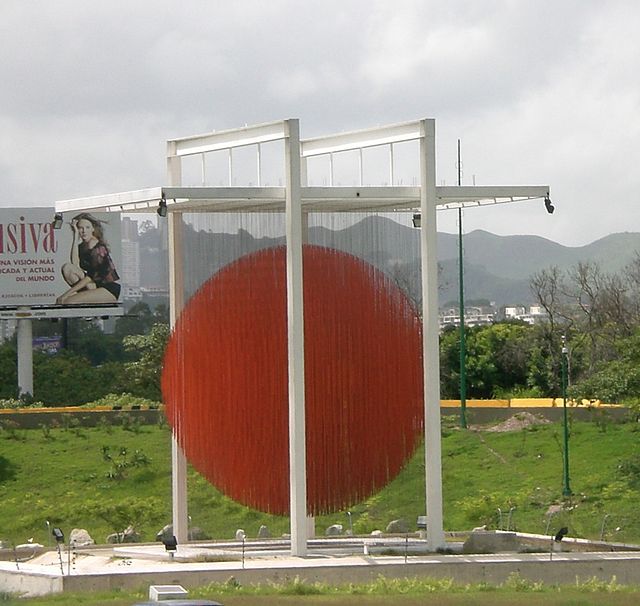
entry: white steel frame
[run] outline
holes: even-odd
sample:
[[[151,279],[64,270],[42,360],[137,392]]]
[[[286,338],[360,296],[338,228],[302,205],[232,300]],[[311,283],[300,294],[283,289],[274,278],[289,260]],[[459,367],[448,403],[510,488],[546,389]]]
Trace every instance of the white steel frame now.
[[[308,212],[362,212],[419,211],[423,217],[420,238],[422,259],[423,331],[427,545],[433,550],[444,546],[441,461],[437,279],[436,210],[536,199],[549,195],[549,186],[436,186],[435,119],[424,119],[376,128],[301,140],[297,118],[167,141],[167,186],[57,202],[56,212],[84,210],[128,212],[155,211],[161,199],[167,204],[169,228],[171,325],[175,323],[184,305],[182,282],[182,212],[286,212],[289,410],[291,555],[305,556],[307,552],[306,468],[304,385],[304,350],[302,278],[302,246]],[[227,149],[229,161],[229,184],[233,183],[233,149],[254,145],[257,153],[258,187],[190,187],[182,185],[182,158],[201,154],[204,181],[205,154]],[[390,185],[373,187],[362,186],[362,150],[370,147],[389,146],[389,182],[394,184],[394,143],[419,141],[420,185],[412,187]],[[328,187],[307,186],[307,160],[313,156],[329,155],[331,168],[334,154],[356,150],[359,154],[359,186],[333,187],[331,173]],[[188,539],[186,459],[174,436],[172,447],[173,479],[173,517],[174,533],[180,543]],[[261,144],[282,140],[285,154],[285,187],[261,187]]]

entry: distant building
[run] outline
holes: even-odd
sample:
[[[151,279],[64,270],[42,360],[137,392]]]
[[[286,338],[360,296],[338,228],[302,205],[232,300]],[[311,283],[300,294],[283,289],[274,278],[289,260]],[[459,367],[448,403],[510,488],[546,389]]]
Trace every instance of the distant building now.
[[[12,319],[10,320],[4,320],[0,321],[0,344],[12,338],[16,330],[17,326],[17,321]]]
[[[125,300],[138,302],[142,300],[143,295],[142,291],[140,287],[125,286],[123,289],[123,299]]]
[[[140,249],[138,235],[138,221],[127,217],[123,217],[121,226],[122,240],[122,264],[120,273],[123,289],[122,299],[126,300],[141,300],[140,287]]]
[[[169,294],[169,290],[168,286],[158,286],[154,287],[141,287],[140,291],[141,291],[143,297],[157,297],[168,298]]]
[[[465,325],[470,327],[477,326],[489,325],[494,323],[496,319],[496,313],[495,306],[469,306],[465,307],[464,319]],[[453,326],[458,327],[460,324],[460,317],[459,308],[455,307],[451,307],[440,310],[439,315],[439,327],[442,331],[446,326]]]
[[[548,317],[546,313],[542,307],[538,305],[533,305],[529,306],[506,306],[504,309],[504,314],[505,320],[519,320],[529,324],[533,325]]]

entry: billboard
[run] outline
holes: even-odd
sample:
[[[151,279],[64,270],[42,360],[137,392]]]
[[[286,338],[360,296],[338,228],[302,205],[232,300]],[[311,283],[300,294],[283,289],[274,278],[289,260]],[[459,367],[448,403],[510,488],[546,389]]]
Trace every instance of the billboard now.
[[[55,211],[51,207],[0,208],[0,308],[34,307],[75,308],[90,306],[117,307],[120,300],[120,277],[118,271],[121,261],[120,217],[118,213],[66,213],[59,229],[54,229],[53,222]]]

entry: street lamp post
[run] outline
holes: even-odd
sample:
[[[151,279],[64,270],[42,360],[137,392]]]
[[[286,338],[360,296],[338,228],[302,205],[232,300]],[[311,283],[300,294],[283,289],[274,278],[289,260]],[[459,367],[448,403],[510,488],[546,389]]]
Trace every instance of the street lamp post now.
[[[567,410],[567,362],[568,350],[566,344],[566,337],[564,334],[562,337],[561,361],[562,383],[563,413],[563,434],[564,438],[563,443],[564,447],[563,458],[563,488],[562,493],[564,497],[569,497],[572,493],[570,488],[569,471],[569,436]]]
[[[460,350],[459,364],[460,374],[460,424],[463,429],[467,428],[466,411],[466,349],[465,326],[464,280],[462,221],[462,209],[458,208],[459,232],[458,236],[459,252],[459,307],[460,323],[459,328]]]
[[[466,350],[465,327],[464,279],[463,248],[462,207],[458,207],[458,231],[459,275],[459,311],[460,321],[459,328],[460,350],[459,364],[460,382],[460,425],[462,429],[467,429],[466,408]],[[461,154],[460,139],[458,139],[458,147],[457,152],[458,160],[457,164],[458,172],[458,186],[461,186]]]

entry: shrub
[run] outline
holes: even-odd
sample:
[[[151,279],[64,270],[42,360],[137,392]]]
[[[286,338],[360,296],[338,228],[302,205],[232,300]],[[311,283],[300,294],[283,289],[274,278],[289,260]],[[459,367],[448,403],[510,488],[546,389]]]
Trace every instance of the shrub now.
[[[84,407],[90,408],[101,407],[109,407],[120,406],[123,408],[129,408],[135,406],[154,408],[158,406],[159,402],[146,398],[132,395],[131,393],[127,393],[115,394],[111,393],[84,405]]]

